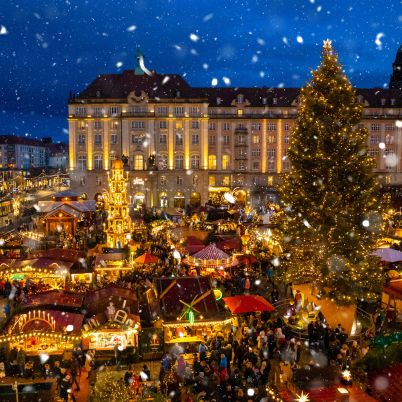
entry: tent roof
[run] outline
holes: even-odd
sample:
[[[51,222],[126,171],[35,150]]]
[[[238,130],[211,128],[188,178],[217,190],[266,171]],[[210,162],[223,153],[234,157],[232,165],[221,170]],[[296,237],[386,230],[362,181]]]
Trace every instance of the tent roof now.
[[[230,258],[229,255],[224,252],[218,248],[216,247],[215,243],[212,243],[206,247],[195,254],[192,256],[197,259],[210,260],[221,260]]]
[[[371,254],[380,257],[382,261],[387,262],[397,262],[402,261],[402,253],[401,251],[390,248],[379,248]]]
[[[223,298],[224,302],[228,307],[232,314],[238,314],[254,312],[260,312],[265,311],[272,312],[276,310],[264,297],[257,295],[239,295],[237,296]]]

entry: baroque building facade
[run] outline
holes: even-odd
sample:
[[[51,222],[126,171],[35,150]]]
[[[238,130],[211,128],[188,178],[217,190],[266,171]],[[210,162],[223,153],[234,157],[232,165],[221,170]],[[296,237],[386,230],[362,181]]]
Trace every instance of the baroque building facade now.
[[[255,207],[275,198],[275,186],[280,180],[281,174],[290,168],[286,155],[297,111],[299,88],[192,88],[181,76],[173,74],[159,74],[143,69],[143,55],[137,54],[137,68],[118,74],[100,75],[79,94],[70,97],[68,107],[69,135],[69,170],[73,189],[85,193],[92,198],[104,192],[107,186],[107,174],[114,159],[122,159],[128,175],[128,194],[134,207],[146,206],[183,208],[187,205],[196,206],[209,202],[217,204],[226,191],[236,192],[237,200],[251,202]],[[368,130],[368,152],[378,161],[376,170],[382,182],[390,185],[402,184],[402,107],[402,90],[391,82],[390,89],[374,88],[357,90],[357,101],[365,106],[362,123]],[[394,71],[398,71],[395,65],[402,55],[400,47],[394,65]]]

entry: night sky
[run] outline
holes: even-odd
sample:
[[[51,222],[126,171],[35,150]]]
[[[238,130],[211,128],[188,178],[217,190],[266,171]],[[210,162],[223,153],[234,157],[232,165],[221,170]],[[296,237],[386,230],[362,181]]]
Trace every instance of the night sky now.
[[[136,46],[139,46],[145,55],[145,66],[160,73],[181,73],[192,86],[210,86],[216,78],[220,86],[270,86],[301,87],[309,78],[310,72],[319,62],[322,40],[331,38],[347,73],[356,87],[382,87],[387,85],[396,51],[402,42],[402,6],[400,0],[262,0],[250,1],[222,0],[138,0],[47,0],[2,0],[0,10],[0,134],[30,135],[34,137],[51,136],[58,140],[67,141],[67,101],[70,90],[78,93],[99,74],[120,72],[134,67]]]

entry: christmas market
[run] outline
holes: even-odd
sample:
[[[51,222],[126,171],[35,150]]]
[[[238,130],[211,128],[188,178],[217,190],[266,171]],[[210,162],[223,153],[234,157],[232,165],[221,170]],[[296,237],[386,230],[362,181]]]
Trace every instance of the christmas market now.
[[[402,397],[402,46],[397,50],[389,85],[379,81],[372,89],[366,85],[381,70],[369,73],[367,55],[379,63],[398,39],[388,26],[395,26],[395,6],[353,5],[346,16],[344,7],[308,1],[301,9],[283,4],[270,4],[270,12],[250,4],[222,4],[190,6],[184,2],[179,12],[168,2],[154,4],[159,14],[137,1],[125,9],[116,4],[101,30],[98,19],[107,16],[102,8],[86,7],[76,4],[73,14],[81,16],[69,31],[63,20],[72,21],[70,3],[55,7],[7,6],[0,30],[6,54],[16,56],[8,44],[20,36],[21,50],[29,46],[21,20],[37,32],[35,49],[30,48],[37,63],[31,90],[47,66],[36,52],[47,53],[53,72],[73,61],[73,73],[62,76],[71,89],[64,129],[56,119],[45,129],[68,137],[68,144],[46,137],[0,135],[0,402],[102,402],[167,401],[298,402],[398,402]],[[7,117],[11,106],[20,130],[30,124],[35,132],[44,107],[50,114],[59,95],[54,90],[61,78],[48,72],[54,92],[45,103],[39,97],[26,117],[28,90],[3,88],[9,103],[3,112]],[[167,66],[180,59],[186,74],[159,73],[158,59],[148,60],[138,46],[134,55],[125,42],[134,37],[147,44],[157,31],[162,40],[153,45],[172,47],[165,55]],[[115,72],[99,72],[89,81],[87,67],[94,64],[98,42],[91,35],[117,47],[103,64],[114,63]],[[56,42],[80,32],[81,46],[64,54],[62,63],[54,54]],[[364,23],[379,32],[364,51],[351,40]],[[300,65],[289,59],[277,73],[267,61],[291,52]],[[243,58],[246,64],[231,73],[227,68]],[[201,73],[197,86],[190,84],[193,71]],[[245,76],[266,82],[246,86]],[[51,36],[56,19],[63,34]],[[183,25],[183,15],[191,17],[194,27]],[[200,77],[209,75],[211,84],[205,87]],[[321,36],[320,31],[332,32],[333,40]],[[292,15],[292,36],[285,25]],[[269,41],[263,31],[267,26],[272,34]],[[16,69],[5,57],[5,68]],[[180,27],[167,35],[165,27]],[[266,26],[255,25],[264,15]],[[218,32],[227,26],[226,39]],[[290,79],[281,75],[292,68]]]

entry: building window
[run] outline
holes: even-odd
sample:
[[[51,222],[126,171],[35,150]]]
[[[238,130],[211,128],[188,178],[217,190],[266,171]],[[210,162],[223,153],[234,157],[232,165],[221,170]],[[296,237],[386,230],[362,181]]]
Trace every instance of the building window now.
[[[275,171],[276,154],[276,150],[274,149],[268,149],[267,155],[268,159],[268,171],[273,172],[271,171]]]
[[[199,135],[197,134],[192,134],[192,145],[198,145],[199,143]]]
[[[371,126],[371,131],[381,131],[381,125],[378,123],[372,123]]]
[[[86,107],[77,107],[76,110],[76,115],[79,116],[85,116],[87,114]]]
[[[85,134],[79,134],[78,137],[78,144],[81,145],[85,145],[86,141],[86,137]]]
[[[268,123],[267,128],[268,131],[275,131],[277,130],[277,126],[276,123]]]
[[[377,149],[371,149],[368,151],[368,155],[374,158],[377,158],[379,155],[379,150]]]
[[[176,176],[176,183],[177,185],[181,185],[183,184],[183,180],[182,176]]]
[[[87,160],[86,156],[82,155],[78,157],[78,166],[79,170],[86,170],[87,168]]]
[[[97,170],[102,170],[103,168],[103,157],[100,155],[95,155],[94,158],[94,169]]]
[[[225,131],[229,131],[230,129],[230,123],[224,123],[223,126],[223,130]]]
[[[388,133],[385,137],[385,143],[388,144],[393,144],[394,142],[394,136],[389,134]]]
[[[238,145],[242,145],[246,144],[246,137],[243,135],[238,135],[237,139],[237,143]]]
[[[285,122],[284,125],[284,131],[289,131],[289,123]]]
[[[174,107],[173,111],[175,116],[180,116],[184,115],[184,112],[185,108],[183,107]]]
[[[223,144],[226,145],[230,145],[230,136],[228,135],[224,135],[223,138]]]
[[[110,107],[110,114],[113,116],[119,115],[120,113],[120,108],[117,106],[114,106]]]
[[[161,120],[159,123],[159,128],[162,129],[167,129],[167,121],[165,120]]]
[[[216,129],[216,124],[214,122],[210,122],[208,126],[208,129],[212,131],[215,131]]]
[[[195,120],[193,120],[191,126],[192,129],[199,129],[199,121]]]
[[[113,129],[117,130],[119,127],[119,122],[117,121],[113,121],[112,125],[112,129]]]
[[[167,135],[165,134],[160,134],[159,137],[159,143],[162,144],[166,144],[167,142]]]
[[[135,155],[134,160],[134,170],[144,170],[144,160],[143,155]]]
[[[145,122],[143,121],[131,121],[131,128],[134,129],[145,129]]]
[[[161,170],[166,170],[168,167],[168,160],[167,155],[163,155],[163,154],[158,156],[158,169]]]
[[[260,150],[259,148],[257,149],[252,149],[251,154],[253,157],[260,157]]]
[[[230,156],[226,154],[222,155],[222,168],[223,170],[227,170],[230,169]]]
[[[380,135],[370,135],[369,141],[370,145],[376,145],[380,143],[381,139]]]
[[[200,156],[198,155],[192,155],[191,158],[191,169],[199,169],[200,163]]]
[[[245,161],[241,160],[239,161],[238,162],[238,170],[245,170],[246,168],[246,166]]]
[[[112,145],[116,145],[118,141],[118,139],[117,134],[111,134],[111,143]]]
[[[209,176],[208,180],[209,184],[209,186],[213,186],[212,187],[216,185],[216,180],[215,176]]]
[[[94,126],[95,130],[101,130],[102,128],[102,122],[98,120],[94,121]]]
[[[259,170],[259,161],[253,161],[253,170]]]
[[[237,112],[237,116],[242,117],[243,115],[243,109],[238,109]]]
[[[271,144],[275,143],[275,136],[273,135],[269,135],[267,138],[269,144]]]
[[[184,156],[182,155],[176,155],[175,158],[175,169],[183,169],[184,167]]]
[[[166,180],[166,175],[165,177],[164,175],[160,177],[160,184],[163,186],[165,186],[167,181]]]
[[[175,142],[176,146],[180,146],[183,145],[183,135],[180,133],[176,133],[175,138]]]
[[[230,186],[230,176],[224,176],[222,180],[222,184],[225,186]]]
[[[288,134],[287,133],[284,137],[284,143],[287,144],[289,143],[289,140],[290,138]]]
[[[198,107],[190,107],[190,115],[196,116],[200,114],[200,108]]]
[[[216,155],[209,155],[208,160],[208,168],[211,170],[216,170]]]
[[[130,106],[128,110],[129,114],[142,114],[146,113],[147,109],[145,106],[141,106],[137,105],[135,106]]]
[[[88,125],[84,122],[86,121],[79,121],[78,124],[78,128],[81,130],[85,130],[87,126]]]
[[[100,176],[97,176],[96,179],[96,184],[97,186],[101,186],[102,184],[102,180]]]
[[[210,135],[209,138],[209,145],[212,146],[216,144],[216,136],[214,135]]]
[[[253,122],[251,125],[251,129],[257,131],[261,131],[261,123],[257,122]]]
[[[239,129],[246,129],[246,124],[244,123],[238,123],[236,128]]]
[[[240,93],[237,97],[236,101],[238,104],[242,104],[244,101],[244,96],[241,94]]]
[[[133,134],[132,137],[132,143],[134,144],[141,145],[143,140],[143,135],[141,134]]]
[[[98,146],[102,145],[102,135],[100,134],[95,134],[94,137],[94,143],[97,147]]]
[[[396,129],[396,128],[395,124],[385,124],[385,131],[388,132],[395,131]]]
[[[157,114],[160,116],[167,116],[168,114],[168,107],[164,106],[161,106],[157,107]]]
[[[253,135],[252,138],[252,143],[255,144],[260,144],[260,136],[258,135]]]

